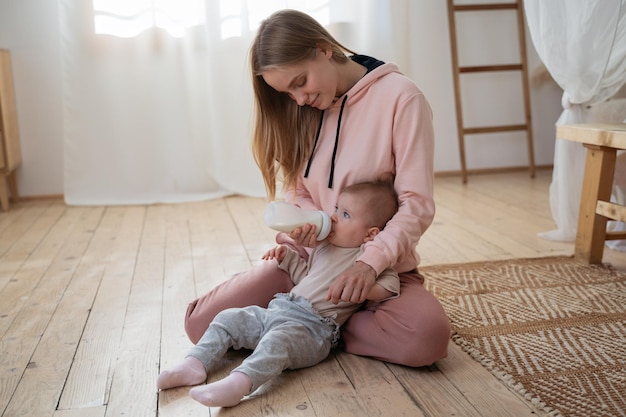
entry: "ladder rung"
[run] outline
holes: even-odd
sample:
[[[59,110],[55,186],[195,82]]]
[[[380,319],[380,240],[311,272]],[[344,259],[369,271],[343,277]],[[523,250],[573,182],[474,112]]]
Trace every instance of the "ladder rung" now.
[[[496,3],[494,4],[474,4],[454,5],[453,7],[454,11],[476,11],[497,10],[518,9],[518,3]]]
[[[463,73],[478,72],[508,71],[523,70],[523,64],[505,64],[503,65],[491,65],[475,66],[471,66],[459,67],[459,72]]]
[[[469,134],[492,133],[501,132],[514,131],[527,130],[527,124],[522,124],[520,125],[509,125],[493,126],[489,126],[469,128],[464,128],[463,131],[464,134]]]

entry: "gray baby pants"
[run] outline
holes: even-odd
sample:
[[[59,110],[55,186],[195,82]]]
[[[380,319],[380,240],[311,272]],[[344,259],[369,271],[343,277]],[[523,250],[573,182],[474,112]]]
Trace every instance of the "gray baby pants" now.
[[[243,361],[241,365],[233,370],[244,373],[249,376],[253,383],[251,392],[284,370],[308,367],[317,364],[326,358],[339,337],[339,328],[333,319],[321,317],[306,298],[289,294],[278,294],[270,303],[267,309],[255,306],[226,309],[218,314],[195,347],[187,354],[198,359],[205,365],[207,372],[213,371],[229,348],[240,349],[253,349],[252,354]]]

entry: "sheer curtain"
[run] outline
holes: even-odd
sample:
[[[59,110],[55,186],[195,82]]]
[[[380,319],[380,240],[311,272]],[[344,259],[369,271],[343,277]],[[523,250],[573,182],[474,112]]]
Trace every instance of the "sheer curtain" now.
[[[626,122],[626,99],[620,99],[617,94],[626,81],[626,0],[525,0],[525,11],[531,37],[539,56],[553,78],[564,91],[562,101],[563,111],[556,124],[604,122],[611,123]],[[540,234],[550,240],[574,240],[576,232],[586,150],[580,144],[556,138],[554,168],[550,194],[550,201],[552,214],[558,229]],[[623,171],[624,157],[620,155],[614,183],[614,199],[622,199],[626,188],[626,178]]]
[[[193,201],[237,193],[254,196],[265,196],[261,175],[251,155],[250,140],[253,101],[248,65],[248,50],[259,21],[280,8],[296,8],[309,13],[329,26],[347,46],[373,54],[382,51],[391,35],[391,1],[326,0],[239,1],[223,0],[100,0],[86,1],[60,0],[60,21],[62,37],[63,72],[65,195],[66,203],[74,205],[122,204]],[[406,7],[406,0],[393,2],[396,9]],[[367,27],[367,36],[361,36],[356,28]],[[393,60],[395,56],[387,50],[384,59]]]

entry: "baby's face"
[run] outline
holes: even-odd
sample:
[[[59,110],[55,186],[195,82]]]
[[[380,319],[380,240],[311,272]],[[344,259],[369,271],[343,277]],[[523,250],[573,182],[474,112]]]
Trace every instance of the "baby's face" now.
[[[332,229],[328,239],[332,245],[343,247],[357,247],[364,243],[370,227],[365,221],[367,208],[362,203],[354,194],[340,194],[335,210],[331,217],[332,221]]]

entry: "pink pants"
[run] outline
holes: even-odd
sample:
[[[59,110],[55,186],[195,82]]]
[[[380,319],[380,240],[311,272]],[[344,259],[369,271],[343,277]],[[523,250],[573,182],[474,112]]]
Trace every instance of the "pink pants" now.
[[[363,310],[355,312],[341,329],[341,335],[345,349],[348,353],[376,358],[384,361],[416,367],[430,365],[436,361],[447,356],[447,349],[450,336],[450,325],[448,317],[437,299],[423,287],[423,277],[416,271],[400,274],[401,288],[399,297],[379,303],[369,301]],[[195,344],[202,336],[215,316],[225,308],[255,305],[266,307],[275,294],[289,292],[294,285],[287,273],[280,269],[275,261],[266,261],[245,272],[237,274],[201,297],[193,301],[188,307],[185,319],[185,329],[190,340]]]

